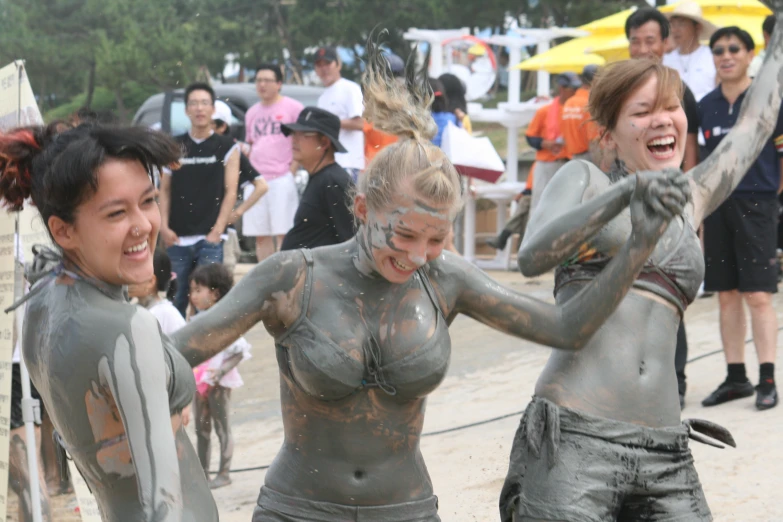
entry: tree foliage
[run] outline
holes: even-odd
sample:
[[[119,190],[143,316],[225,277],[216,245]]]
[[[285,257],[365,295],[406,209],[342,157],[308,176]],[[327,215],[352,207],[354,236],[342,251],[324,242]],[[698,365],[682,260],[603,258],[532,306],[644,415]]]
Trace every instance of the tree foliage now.
[[[106,93],[112,93],[114,108],[124,120],[132,116],[138,92],[154,92],[184,85],[205,68],[219,78],[228,60],[250,69],[265,62],[286,64],[287,81],[300,81],[315,47],[326,44],[343,46],[360,53],[371,31],[378,26],[389,29],[388,48],[406,58],[412,45],[403,39],[404,32],[411,27],[438,29],[445,28],[502,29],[509,16],[534,27],[554,25],[577,26],[632,5],[644,4],[644,0],[486,0],[471,2],[457,0],[231,0],[0,0],[0,66],[18,58],[25,59],[28,73],[43,111],[74,102],[106,104]]]

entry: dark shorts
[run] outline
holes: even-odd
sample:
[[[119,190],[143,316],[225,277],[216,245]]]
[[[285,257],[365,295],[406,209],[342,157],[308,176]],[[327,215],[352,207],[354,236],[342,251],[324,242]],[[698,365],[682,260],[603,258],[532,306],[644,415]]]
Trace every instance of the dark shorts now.
[[[362,507],[343,505],[314,501],[286,495],[262,486],[253,517],[251,522],[439,522],[437,496],[423,500],[391,505]]]
[[[778,205],[778,198],[762,199],[752,199],[730,197],[704,221],[704,238],[706,267],[704,287],[707,292],[716,292],[738,290],[742,292],[759,292],[776,293],[778,272],[776,251],[777,247]]]
[[[500,513],[502,522],[512,522],[526,517],[543,520],[583,522],[679,521],[696,522],[712,520],[688,445],[689,431],[685,425],[669,428],[651,428],[590,415],[556,405],[542,398],[534,398],[526,410],[514,439],[508,474],[500,497]]]
[[[24,426],[23,413],[21,402],[22,400],[22,388],[20,364],[13,362],[12,369],[11,409],[10,424],[10,429],[13,430]],[[41,400],[38,391],[31,381],[31,398]],[[41,406],[44,404],[41,402]]]

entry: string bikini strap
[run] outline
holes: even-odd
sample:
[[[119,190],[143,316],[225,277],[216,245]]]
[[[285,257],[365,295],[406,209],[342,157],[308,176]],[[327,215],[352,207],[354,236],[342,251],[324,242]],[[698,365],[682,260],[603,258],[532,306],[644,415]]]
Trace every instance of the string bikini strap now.
[[[443,312],[431,281],[424,267],[418,268],[418,272],[421,278],[423,286],[433,305],[441,316],[445,319],[445,316]]]

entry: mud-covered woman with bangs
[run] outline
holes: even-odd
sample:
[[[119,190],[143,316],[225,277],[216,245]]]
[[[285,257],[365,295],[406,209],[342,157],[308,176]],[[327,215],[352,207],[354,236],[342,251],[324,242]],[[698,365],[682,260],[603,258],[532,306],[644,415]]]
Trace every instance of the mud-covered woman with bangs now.
[[[451,350],[448,326],[460,312],[506,333],[567,350],[579,349],[599,327],[628,289],[670,218],[680,213],[690,194],[683,177],[640,176],[634,198],[634,233],[604,273],[564,307],[555,307],[506,289],[460,257],[443,251],[443,244],[461,202],[459,175],[441,150],[430,142],[437,129],[427,110],[431,97],[410,74],[407,90],[398,87],[378,50],[370,45],[365,91],[366,116],[375,127],[402,138],[379,153],[360,179],[353,206],[359,225],[355,238],[343,244],[315,249],[283,252],[270,257],[245,276],[223,300],[173,336],[191,363],[203,360],[261,321],[275,338],[279,370],[285,442],[266,475],[253,522],[366,520],[393,522],[438,521],[436,497],[419,448],[426,396],[445,378]]]
[[[20,128],[0,136],[0,193],[8,209],[19,210],[30,195],[57,249],[39,249],[25,276],[33,286],[26,300],[22,350],[31,377],[68,452],[96,498],[104,522],[217,522],[217,510],[196,454],[182,426],[181,412],[191,401],[196,387],[191,367],[161,332],[155,318],[147,310],[128,303],[126,285],[148,282],[153,274],[153,255],[161,222],[151,170],[176,163],[181,154],[176,144],[165,135],[140,128],[110,128],[85,125],[57,134],[54,128]]]
[[[678,327],[686,307],[693,301],[704,274],[704,260],[696,229],[734,190],[771,136],[783,93],[783,35],[777,31],[768,49],[767,58],[746,99],[735,127],[709,158],[686,175],[693,195],[684,214],[671,221],[631,290],[603,326],[580,352],[554,351],[538,381],[534,399],[527,408],[514,441],[507,478],[499,501],[502,521],[700,521],[712,520],[688,445],[688,437],[723,447],[702,434],[733,446],[729,432],[706,421],[680,421],[680,405],[673,361]],[[602,149],[616,158],[608,175],[582,159],[570,162],[557,173],[542,196],[540,207],[531,217],[519,255],[520,269],[530,277],[556,267],[556,303],[566,306],[602,275],[632,231],[634,173],[678,168],[683,158],[688,123],[681,104],[682,84],[676,72],[653,60],[637,59],[610,65],[601,72],[592,86],[588,110],[603,131]],[[783,9],[775,7],[779,18]]]

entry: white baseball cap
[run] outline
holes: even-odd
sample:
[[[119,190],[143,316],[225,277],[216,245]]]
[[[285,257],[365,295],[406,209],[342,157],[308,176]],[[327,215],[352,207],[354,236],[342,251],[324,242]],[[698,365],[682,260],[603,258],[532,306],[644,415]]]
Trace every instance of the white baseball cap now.
[[[212,117],[213,120],[220,120],[230,125],[231,121],[232,113],[230,107],[224,102],[220,100],[215,100],[215,109],[214,113]]]

